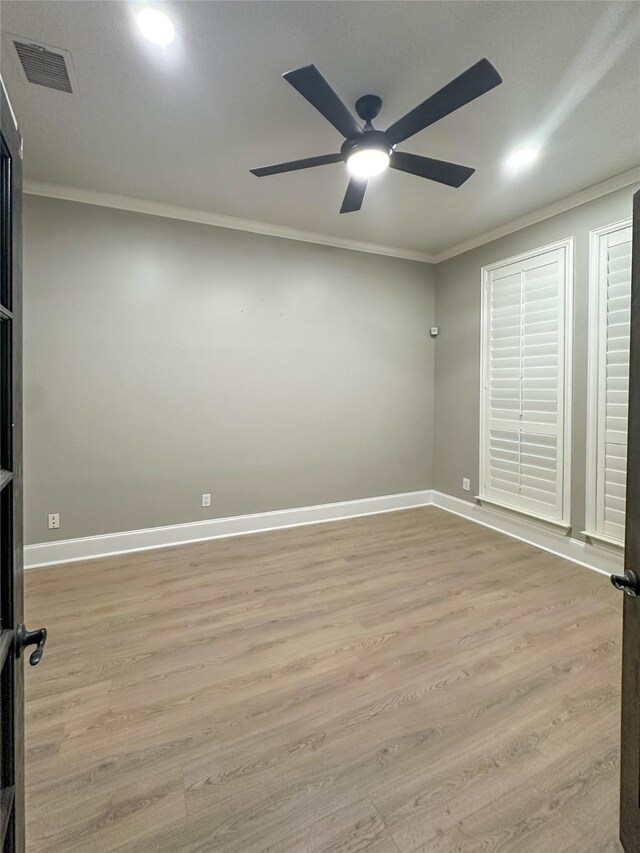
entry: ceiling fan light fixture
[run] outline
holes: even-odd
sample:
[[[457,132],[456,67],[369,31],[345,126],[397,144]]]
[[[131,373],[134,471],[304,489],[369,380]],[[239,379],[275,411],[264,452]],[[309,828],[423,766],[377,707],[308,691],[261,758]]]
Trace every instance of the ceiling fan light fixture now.
[[[364,148],[356,150],[350,154],[346,162],[347,167],[352,175],[361,178],[369,178],[379,174],[385,170],[389,165],[390,161],[390,157],[387,152],[378,148]]]
[[[350,173],[355,177],[361,179],[368,179],[383,172],[390,164],[393,149],[388,140],[385,133],[371,129],[365,128],[364,132],[358,137],[347,139],[341,148],[341,152]]]

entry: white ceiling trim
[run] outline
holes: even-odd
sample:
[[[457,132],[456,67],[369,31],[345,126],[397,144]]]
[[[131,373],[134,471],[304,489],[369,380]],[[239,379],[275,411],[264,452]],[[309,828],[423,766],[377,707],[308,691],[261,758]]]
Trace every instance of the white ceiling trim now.
[[[312,243],[350,250],[433,264],[433,256],[426,253],[394,247],[358,241],[257,221],[238,218],[210,212],[108,193],[42,182],[25,181],[24,192],[31,195],[48,197],[141,213],[282,238]]]
[[[25,181],[24,192],[28,194],[84,203],[243,231],[356,251],[433,264],[438,263],[564,212],[617,190],[640,182],[640,167],[635,167],[572,195],[453,246],[435,255],[401,248],[352,240],[256,221],[125,196],[43,182]]]
[[[446,249],[432,257],[432,263],[439,263],[460,254],[564,212],[617,190],[640,182],[640,167],[635,167],[556,202],[532,212]]]

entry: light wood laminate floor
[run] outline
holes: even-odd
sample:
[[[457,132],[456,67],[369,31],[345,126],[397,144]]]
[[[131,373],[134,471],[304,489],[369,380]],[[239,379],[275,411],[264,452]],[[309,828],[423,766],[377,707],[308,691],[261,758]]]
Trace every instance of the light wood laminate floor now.
[[[27,851],[60,853],[218,851],[222,853],[452,853],[458,851],[521,853],[606,853],[620,850],[617,841],[621,598],[601,576],[436,508],[425,508],[30,571],[26,575],[27,625],[49,627],[49,640],[42,664],[27,671]]]

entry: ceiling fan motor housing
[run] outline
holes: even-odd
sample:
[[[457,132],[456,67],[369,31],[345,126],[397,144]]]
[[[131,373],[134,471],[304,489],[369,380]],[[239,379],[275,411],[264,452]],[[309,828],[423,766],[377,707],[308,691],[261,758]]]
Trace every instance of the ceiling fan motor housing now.
[[[390,157],[394,149],[389,142],[387,135],[382,131],[377,130],[364,130],[362,134],[355,138],[345,140],[341,148],[341,153],[346,163],[350,156],[359,150],[381,150]]]

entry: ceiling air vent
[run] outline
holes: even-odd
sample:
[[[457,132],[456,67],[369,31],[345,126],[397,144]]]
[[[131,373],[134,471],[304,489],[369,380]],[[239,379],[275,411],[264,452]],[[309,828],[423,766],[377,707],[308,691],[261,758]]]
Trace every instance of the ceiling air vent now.
[[[68,51],[49,47],[13,37],[13,42],[23,70],[28,81],[34,84],[69,93],[73,92],[70,74],[70,56]]]

